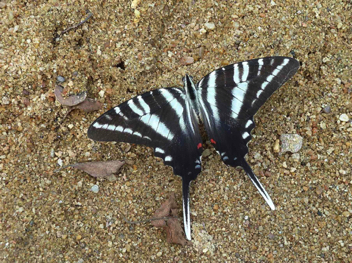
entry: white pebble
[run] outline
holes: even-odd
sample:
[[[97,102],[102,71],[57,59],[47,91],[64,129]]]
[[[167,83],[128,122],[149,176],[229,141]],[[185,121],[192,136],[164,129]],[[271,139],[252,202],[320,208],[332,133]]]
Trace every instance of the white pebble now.
[[[281,147],[281,153],[289,152],[296,153],[302,148],[303,140],[303,139],[300,135],[296,134],[282,134],[280,138],[281,142],[282,142]]]
[[[133,0],[131,4],[131,8],[135,9],[139,4],[140,2],[140,0]]]
[[[215,28],[215,24],[211,22],[209,23],[205,23],[205,27],[209,29],[210,30],[216,29]]]
[[[349,121],[349,118],[347,114],[341,114],[339,118],[340,121],[347,122]]]
[[[91,191],[95,193],[98,193],[99,191],[99,186],[98,185],[94,185],[91,187]]]
[[[6,105],[10,104],[10,100],[6,97],[4,97],[2,98],[2,102],[5,106]]]

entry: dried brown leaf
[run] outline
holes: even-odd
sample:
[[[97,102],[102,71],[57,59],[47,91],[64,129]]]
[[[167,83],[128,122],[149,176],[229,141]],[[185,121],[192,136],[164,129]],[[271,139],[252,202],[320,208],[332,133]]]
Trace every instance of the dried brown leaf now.
[[[75,106],[81,103],[86,100],[87,93],[86,92],[82,92],[76,95],[72,95],[66,98],[65,99],[62,95],[62,93],[64,89],[62,86],[58,85],[56,85],[55,90],[55,95],[57,100],[64,106]]]
[[[101,178],[107,177],[118,172],[124,163],[120,161],[116,160],[111,160],[113,161],[105,161],[92,162],[78,163],[70,165],[71,167],[82,170],[83,171],[94,177]]]
[[[177,207],[177,205],[175,199],[175,195],[172,193],[171,192],[169,199],[164,202],[159,209],[156,210],[153,217],[155,218],[166,217],[170,215],[171,209],[173,209]],[[166,224],[165,220],[159,219],[161,220],[155,220],[151,222],[153,226],[160,227],[166,226]]]
[[[170,243],[180,244],[183,246],[187,244],[187,240],[184,237],[183,230],[179,221],[175,218],[171,218],[167,220],[167,226],[165,227],[167,238],[167,242]]]
[[[90,98],[86,98],[83,102],[75,106],[75,108],[85,111],[86,113],[98,110],[102,108],[102,103],[100,103],[100,102]]]

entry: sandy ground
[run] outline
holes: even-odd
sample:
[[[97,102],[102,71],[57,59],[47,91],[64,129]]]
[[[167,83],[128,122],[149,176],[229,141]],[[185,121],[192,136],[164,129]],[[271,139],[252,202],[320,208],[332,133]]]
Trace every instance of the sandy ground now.
[[[5,262],[257,262],[352,262],[352,185],[351,164],[352,110],[351,93],[352,8],[350,1],[284,1],[256,1],[249,5],[244,1],[136,1],[130,1],[72,1],[33,1],[0,1],[1,27],[0,47],[1,143],[0,261]],[[203,159],[203,171],[192,186],[191,195],[193,243],[185,247],[167,243],[165,233],[149,224],[127,224],[123,218],[133,221],[148,219],[171,192],[175,192],[179,207],[179,215],[182,223],[181,182],[161,160],[154,158],[151,148],[133,146],[126,154],[125,145],[93,142],[87,138],[86,131],[92,121],[106,110],[136,95],[156,88],[182,85],[181,77],[188,72],[196,81],[209,72],[221,66],[253,58],[273,55],[294,56],[302,63],[298,73],[269,99],[257,115],[248,157],[249,162],[277,206],[277,211],[271,211],[242,170],[224,166],[213,148],[208,156]],[[105,105],[99,112],[87,113],[76,110],[64,118],[68,110],[57,102],[53,92],[59,76],[64,77],[63,85],[68,94],[84,91]],[[114,159],[129,161],[113,181],[95,179],[81,171],[70,169],[54,172],[59,166],[77,162]],[[273,149],[275,142],[286,132],[303,136],[303,147],[294,159],[291,153],[278,154]],[[60,33],[86,18],[89,10],[93,15],[83,25],[64,34]],[[195,61],[189,65],[182,65],[183,57],[193,57]],[[98,194],[90,190],[93,185],[99,185]]]

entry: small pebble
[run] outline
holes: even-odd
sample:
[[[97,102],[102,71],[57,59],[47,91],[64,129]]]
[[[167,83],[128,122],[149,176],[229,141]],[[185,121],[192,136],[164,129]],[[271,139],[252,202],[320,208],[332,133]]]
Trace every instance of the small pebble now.
[[[215,204],[213,208],[213,209],[215,212],[218,211],[219,208],[218,204]]]
[[[350,215],[349,211],[345,211],[341,214],[345,217],[349,217]]]
[[[300,154],[299,153],[296,153],[292,154],[292,159],[297,162],[301,161],[300,160]]]
[[[279,152],[280,150],[280,143],[279,139],[277,139],[274,144],[273,148],[274,152]]]
[[[254,154],[254,159],[258,160],[262,160],[262,158],[261,154],[257,152],[257,153]]]
[[[98,185],[94,185],[91,187],[91,191],[95,193],[98,193],[99,191],[99,186]]]
[[[139,4],[140,2],[140,0],[133,0],[131,4],[131,8],[135,9]]]
[[[274,238],[275,240],[275,235],[270,233],[268,236],[268,238],[273,240]]]
[[[318,186],[317,185],[316,190],[317,195],[321,195],[323,192],[323,188],[320,186]]]
[[[194,58],[192,57],[182,57],[180,61],[181,64],[184,65],[189,65],[194,63]]]
[[[331,107],[327,105],[327,107],[326,105],[323,109],[325,113],[330,113],[331,111]]]
[[[299,151],[302,147],[303,142],[303,138],[300,135],[296,134],[282,134],[280,138],[281,142],[282,142],[281,149],[281,153],[290,152],[295,153]]]
[[[204,46],[201,46],[199,50],[199,57],[201,58],[205,57],[204,56],[205,49]]]
[[[139,18],[140,16],[140,11],[136,9],[134,12],[136,18]]]
[[[349,121],[349,118],[347,114],[341,114],[339,118],[340,121],[347,122]]]
[[[206,157],[210,155],[211,153],[210,149],[205,149],[202,154],[203,157]]]
[[[2,100],[2,104],[6,105],[10,104],[10,100],[6,97],[3,97]]]
[[[211,22],[207,23],[205,23],[205,27],[210,30],[216,29],[215,28],[215,24]]]
[[[57,81],[61,83],[65,81],[65,78],[61,76],[58,76],[57,79]]]

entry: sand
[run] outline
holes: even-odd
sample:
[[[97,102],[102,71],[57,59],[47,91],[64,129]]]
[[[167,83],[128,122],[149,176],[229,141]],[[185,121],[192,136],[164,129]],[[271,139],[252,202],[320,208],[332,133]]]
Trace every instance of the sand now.
[[[248,4],[244,1],[74,1],[0,1],[0,76],[1,106],[0,201],[0,262],[276,262],[352,262],[352,177],[351,173],[352,105],[351,61],[352,35],[351,4],[346,1],[276,1],[259,1]],[[182,223],[181,179],[172,173],[172,169],[153,156],[152,148],[134,145],[127,151],[128,145],[94,142],[87,138],[87,130],[91,122],[106,110],[136,95],[159,87],[182,86],[182,75],[191,74],[197,82],[210,71],[225,65],[249,59],[274,55],[293,56],[302,64],[297,74],[273,95],[255,116],[256,126],[249,147],[248,161],[277,206],[277,211],[271,211],[242,170],[224,166],[213,148],[206,143],[207,156],[203,158],[203,171],[191,187],[192,230],[193,242],[186,246],[166,243],[166,234],[149,223],[127,224],[124,219],[131,221],[149,219],[171,192],[175,192]],[[96,179],[81,171],[70,168],[54,172],[62,166],[78,162],[122,159],[127,162],[114,180]],[[103,109],[89,114],[75,109],[66,116],[69,110],[55,100],[54,87],[61,80],[67,95],[82,92],[104,104]],[[303,137],[303,147],[296,155],[274,151],[276,142],[282,134],[297,134]],[[80,26],[64,31],[84,20],[91,13],[91,17]]]

